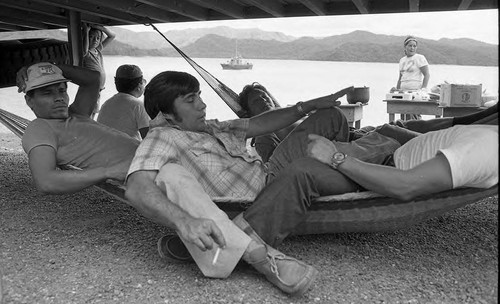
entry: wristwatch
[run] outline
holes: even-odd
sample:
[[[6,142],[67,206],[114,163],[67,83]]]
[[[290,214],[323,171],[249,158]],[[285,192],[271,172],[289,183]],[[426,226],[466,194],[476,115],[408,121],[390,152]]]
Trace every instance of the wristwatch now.
[[[302,105],[305,103],[301,101],[296,104],[296,108],[298,112],[301,116],[306,116],[309,114],[303,109]]]
[[[341,152],[335,152],[332,156],[330,163],[330,165],[332,168],[337,170],[339,165],[341,165],[346,159],[347,155]]]

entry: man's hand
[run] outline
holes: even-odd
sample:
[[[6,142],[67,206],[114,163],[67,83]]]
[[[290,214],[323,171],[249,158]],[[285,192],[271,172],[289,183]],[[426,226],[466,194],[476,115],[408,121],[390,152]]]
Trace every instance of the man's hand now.
[[[328,95],[317,98],[307,101],[311,106],[311,108],[315,110],[319,109],[330,108],[337,106],[341,104],[341,102],[335,99],[334,98],[334,94],[329,94],[331,95]]]
[[[24,66],[26,67],[22,67],[16,74],[16,84],[18,88],[18,93],[24,92],[25,94],[26,84],[27,79],[28,81],[27,71],[28,67]]]
[[[181,238],[196,245],[199,249],[203,251],[210,250],[214,247],[214,241],[219,247],[224,248],[226,244],[223,234],[214,221],[209,219],[190,217],[180,225],[177,230]]]
[[[354,88],[352,86],[343,89],[335,93],[307,101],[307,103],[311,105],[311,110],[321,109],[326,108],[331,108],[337,106],[341,104],[338,100],[340,98],[345,95],[351,90]]]
[[[338,151],[336,147],[333,142],[324,137],[314,134],[309,134],[308,137],[309,142],[308,143],[307,154],[308,156],[326,164],[330,164],[333,154]]]
[[[88,34],[89,30],[90,32],[91,26],[89,23],[82,22],[81,24],[83,32],[87,34]]]

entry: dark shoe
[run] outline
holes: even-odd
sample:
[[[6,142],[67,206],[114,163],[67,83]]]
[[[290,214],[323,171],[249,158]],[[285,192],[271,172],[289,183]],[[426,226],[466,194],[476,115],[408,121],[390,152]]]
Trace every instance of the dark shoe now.
[[[175,235],[165,235],[160,238],[157,243],[157,247],[159,255],[163,258],[168,259],[173,259],[184,262],[189,262],[193,261],[193,259],[189,252],[181,240],[179,236]]]
[[[265,275],[268,280],[284,292],[294,296],[298,296],[304,294],[310,287],[318,273],[318,272],[315,268],[293,258],[287,256],[275,249],[267,246],[262,245],[254,249],[250,252],[246,252],[244,256],[245,260],[261,273]]]

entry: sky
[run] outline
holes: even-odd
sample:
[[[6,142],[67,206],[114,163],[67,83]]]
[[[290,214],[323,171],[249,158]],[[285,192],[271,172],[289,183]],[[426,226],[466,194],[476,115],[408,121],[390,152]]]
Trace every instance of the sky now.
[[[469,38],[498,45],[498,10],[470,10],[466,11],[437,12],[423,13],[379,14],[317,17],[283,18],[254,19],[219,21],[155,24],[161,31],[176,30],[191,28],[207,28],[225,25],[235,28],[257,28],[267,31],[281,32],[288,35],[298,37],[304,36],[321,37],[344,34],[357,30],[363,30],[378,34],[405,36],[410,34],[421,38],[437,40],[441,38]],[[141,25],[139,26],[124,26],[124,28],[136,31],[148,31],[152,28]]]

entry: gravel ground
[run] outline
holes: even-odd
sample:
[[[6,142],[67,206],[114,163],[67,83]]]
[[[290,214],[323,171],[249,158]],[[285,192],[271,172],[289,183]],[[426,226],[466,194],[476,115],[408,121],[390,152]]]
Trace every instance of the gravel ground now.
[[[34,188],[18,138],[10,134],[0,134],[0,304],[15,303],[263,303],[498,303],[498,196],[489,198],[413,227],[399,231],[373,234],[365,233],[300,236],[288,238],[280,249],[317,267],[320,274],[312,289],[301,298],[291,298],[280,292],[247,265],[239,264],[229,279],[221,280],[204,278],[195,265],[162,260],[156,253],[156,241],[163,234],[170,231],[151,222],[126,205],[94,188],[72,195],[55,196],[39,194]]]

